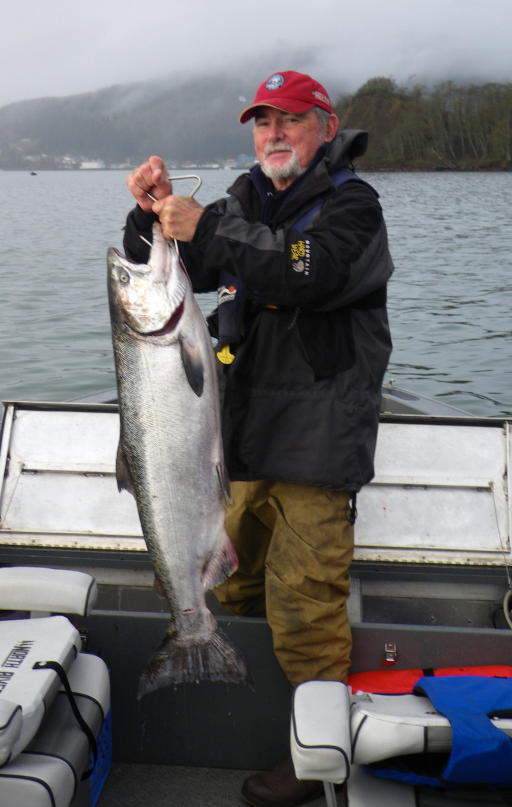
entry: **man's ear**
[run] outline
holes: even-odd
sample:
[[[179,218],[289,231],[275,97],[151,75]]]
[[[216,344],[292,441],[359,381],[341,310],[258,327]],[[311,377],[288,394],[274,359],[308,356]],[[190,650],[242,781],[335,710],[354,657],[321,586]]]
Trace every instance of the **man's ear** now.
[[[325,142],[331,142],[336,135],[339,128],[339,121],[338,116],[331,112],[327,121],[325,131]]]

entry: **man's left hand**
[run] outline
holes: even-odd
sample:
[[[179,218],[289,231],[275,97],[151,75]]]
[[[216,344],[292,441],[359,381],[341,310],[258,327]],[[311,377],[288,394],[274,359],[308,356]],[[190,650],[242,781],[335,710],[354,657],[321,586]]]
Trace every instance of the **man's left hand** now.
[[[168,239],[173,238],[183,242],[188,242],[192,240],[195,234],[198,222],[202,215],[204,208],[191,197],[184,197],[171,195],[154,203],[152,210],[159,218],[164,238]]]

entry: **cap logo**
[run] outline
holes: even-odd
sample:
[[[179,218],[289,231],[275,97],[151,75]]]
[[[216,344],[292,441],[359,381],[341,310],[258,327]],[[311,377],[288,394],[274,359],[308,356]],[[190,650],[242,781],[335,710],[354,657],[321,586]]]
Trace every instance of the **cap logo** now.
[[[283,86],[285,82],[284,76],[280,74],[274,74],[266,81],[265,88],[268,90],[276,90]]]

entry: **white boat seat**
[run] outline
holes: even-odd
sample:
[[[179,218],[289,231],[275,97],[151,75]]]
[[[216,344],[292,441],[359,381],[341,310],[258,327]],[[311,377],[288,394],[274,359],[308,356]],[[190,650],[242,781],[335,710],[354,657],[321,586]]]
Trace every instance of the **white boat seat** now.
[[[318,780],[323,782],[327,805],[331,807],[335,807],[336,803],[333,785],[345,782],[350,773],[350,702],[349,691],[344,684],[334,681],[308,681],[299,685],[294,692],[291,721],[291,754],[297,778],[303,780]]]
[[[0,804],[12,807],[68,807],[75,798],[81,803],[92,807],[96,804],[111,764],[110,688],[108,671],[104,662],[96,656],[80,653],[68,671],[68,679],[77,707],[99,745],[99,756],[91,777],[81,782],[81,777],[90,765],[90,751],[89,740],[77,721],[64,689],[60,689],[38,732],[23,752],[12,762],[0,769]]]
[[[81,649],[81,640],[77,630],[65,616],[53,616],[39,619],[0,620],[0,714],[2,718],[0,728],[0,766],[15,758],[26,746],[34,736],[59,687],[59,678],[53,669],[34,669],[34,665],[51,660],[57,662],[67,671]]]
[[[82,648],[79,632],[65,616],[55,615],[29,619],[0,619],[0,767],[14,761],[33,739],[52,703],[60,686],[57,669],[45,669],[40,666],[50,663],[68,671]],[[41,613],[51,611],[86,614],[96,600],[97,588],[94,578],[88,573],[32,567],[1,567],[0,572],[0,609]]]
[[[336,807],[333,784],[347,780],[347,796],[350,807],[360,807],[377,804],[381,807],[415,807],[414,788],[403,783],[380,779],[365,771],[364,766],[393,757],[412,754],[450,752],[452,732],[449,720],[437,711],[427,697],[413,694],[395,695],[361,694],[351,695],[349,689],[340,683],[328,681],[310,681],[297,686],[292,707],[291,750],[297,778],[323,780],[328,807]],[[512,717],[494,717],[493,724],[512,738]]]
[[[448,752],[451,746],[452,729],[448,719],[438,712],[427,697],[410,694],[398,695],[385,695],[367,694],[363,696],[356,696],[351,711],[352,762],[365,765],[395,756],[431,752]],[[492,721],[494,725],[512,736],[512,718],[499,718]]]
[[[63,613],[86,615],[97,601],[97,584],[90,574],[78,571],[33,567],[1,567],[0,572],[0,610],[19,610],[32,612]]]

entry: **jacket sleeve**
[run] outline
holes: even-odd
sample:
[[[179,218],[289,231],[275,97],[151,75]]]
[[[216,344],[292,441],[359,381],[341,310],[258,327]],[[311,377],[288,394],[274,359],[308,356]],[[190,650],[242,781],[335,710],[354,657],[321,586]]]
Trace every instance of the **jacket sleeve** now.
[[[148,213],[137,206],[128,214],[124,230],[123,247],[126,257],[130,260],[137,263],[146,263],[149,256],[149,248],[147,241],[152,242],[152,226],[154,222],[158,220],[156,214],[150,211]]]
[[[328,310],[351,304],[384,287],[393,269],[387,246],[386,230],[380,205],[374,191],[363,182],[351,181],[338,188],[330,195],[306,232],[300,232],[291,225],[273,230],[264,224],[251,222],[216,205],[206,209],[199,223],[193,242],[205,270],[212,266],[240,277],[248,296],[263,304],[297,306],[305,309]]]
[[[137,206],[128,214],[124,230],[123,247],[127,258],[136,263],[148,263],[150,249],[149,245],[152,241],[152,226],[158,219],[157,215],[150,211],[146,212]],[[204,292],[215,291],[218,286],[218,269],[213,265],[206,263],[193,244],[178,242],[178,248],[191,280],[195,292]]]

